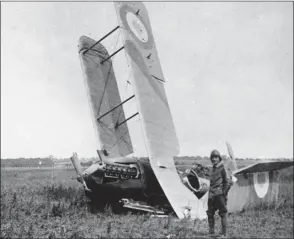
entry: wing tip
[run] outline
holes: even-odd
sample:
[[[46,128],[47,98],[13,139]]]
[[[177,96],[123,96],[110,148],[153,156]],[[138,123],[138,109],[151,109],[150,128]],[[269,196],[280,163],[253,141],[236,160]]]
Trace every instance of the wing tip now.
[[[97,41],[87,36],[83,35],[79,37],[78,44],[78,51],[81,52],[83,50],[88,49],[96,43]],[[93,49],[100,51],[101,51],[106,55],[108,55],[108,53],[105,47],[100,43],[93,47]]]

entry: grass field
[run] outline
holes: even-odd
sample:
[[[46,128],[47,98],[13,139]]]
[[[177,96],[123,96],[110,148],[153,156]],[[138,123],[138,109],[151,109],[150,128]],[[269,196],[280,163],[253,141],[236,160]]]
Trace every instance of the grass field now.
[[[178,221],[174,217],[162,218],[154,218],[147,214],[143,215],[129,213],[121,215],[113,214],[110,208],[103,213],[92,214],[88,209],[87,201],[82,188],[75,178],[76,174],[73,169],[38,169],[14,170],[1,167],[1,238],[91,238],[95,237],[102,238],[158,238],[171,237],[192,238],[203,237],[207,232],[207,222],[198,220],[190,221],[184,220]],[[230,214],[228,220],[229,225],[228,232],[228,238],[293,238],[293,167],[283,170],[280,189],[279,203],[273,207],[265,207],[238,213]],[[216,221],[217,225],[216,230],[220,230],[220,221],[218,217]]]

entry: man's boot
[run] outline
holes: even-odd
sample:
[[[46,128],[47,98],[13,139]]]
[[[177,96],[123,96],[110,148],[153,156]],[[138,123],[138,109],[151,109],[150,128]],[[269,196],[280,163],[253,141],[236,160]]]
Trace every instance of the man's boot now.
[[[223,215],[221,217],[221,225],[222,227],[221,236],[226,237],[227,229],[227,214]]]
[[[214,230],[215,220],[214,216],[208,216],[209,231],[209,235],[214,235],[215,234]]]

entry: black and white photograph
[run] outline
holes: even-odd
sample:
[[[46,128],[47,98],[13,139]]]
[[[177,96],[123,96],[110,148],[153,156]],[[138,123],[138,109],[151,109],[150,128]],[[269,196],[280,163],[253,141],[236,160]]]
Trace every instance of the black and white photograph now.
[[[239,1],[211,1],[163,2],[59,1],[7,2],[1,3],[1,238],[275,238],[293,238],[293,2]]]

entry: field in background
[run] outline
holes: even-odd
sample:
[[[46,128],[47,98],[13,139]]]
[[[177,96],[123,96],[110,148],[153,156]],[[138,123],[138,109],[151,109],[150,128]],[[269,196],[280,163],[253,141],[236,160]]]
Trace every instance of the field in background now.
[[[144,237],[157,238],[166,236],[188,238],[203,237],[207,232],[207,222],[198,220],[190,221],[183,220],[179,221],[172,217],[164,218],[153,218],[149,215],[127,214],[121,215],[113,214],[110,208],[103,213],[94,214],[89,211],[87,201],[82,188],[75,178],[76,174],[72,167],[54,168],[46,165],[37,169],[39,163],[25,166],[36,168],[23,170],[16,168],[8,170],[2,163],[6,160],[1,160],[1,238],[21,238],[25,237],[32,238],[91,238],[95,237],[138,238]],[[229,215],[229,229],[228,236],[232,238],[250,238],[275,237],[286,238],[293,237],[293,166],[283,171],[281,179],[282,183],[280,187],[279,203],[273,207],[265,207]],[[192,161],[181,160],[175,164],[187,164],[191,165]],[[217,217],[217,230],[220,230],[219,221]],[[207,159],[202,162],[206,163]]]
[[[69,158],[60,159],[56,159],[52,157],[50,158],[29,158],[7,159],[1,159],[1,167],[51,167],[59,165],[64,165],[62,166],[70,167],[72,166],[71,162]],[[208,157],[202,157],[184,156],[182,157],[176,157],[174,158],[176,166],[177,165],[191,165],[195,163],[207,164],[211,163]],[[237,161],[239,166],[244,166],[258,161],[258,159],[242,159],[236,158]],[[82,166],[89,166],[94,162],[98,160],[98,158],[80,158],[80,159]],[[290,160],[288,159],[272,159],[275,160]]]

